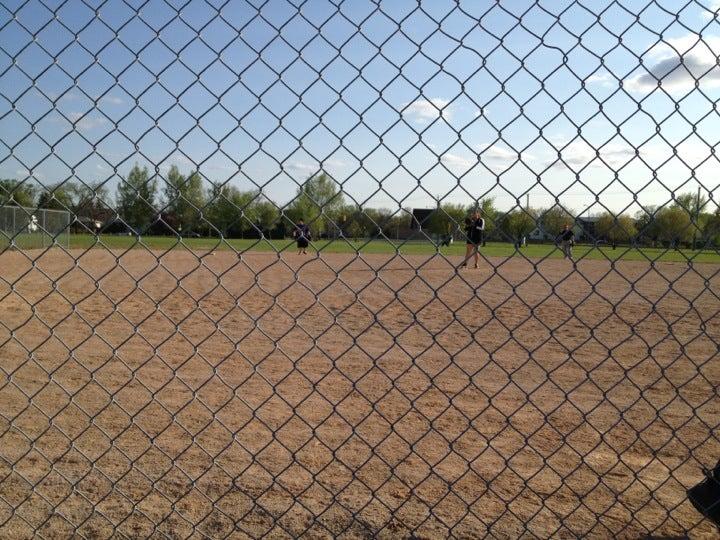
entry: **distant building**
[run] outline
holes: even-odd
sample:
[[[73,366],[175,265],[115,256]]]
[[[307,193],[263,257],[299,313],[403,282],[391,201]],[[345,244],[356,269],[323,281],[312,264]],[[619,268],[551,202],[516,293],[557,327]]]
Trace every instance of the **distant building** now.
[[[554,237],[548,233],[543,229],[536,227],[528,236],[529,239],[533,241],[554,241]]]
[[[576,222],[580,229],[579,234],[577,230],[576,233],[583,240],[592,242],[598,239],[598,236],[596,232],[596,226],[600,216],[584,216],[576,218]]]
[[[599,219],[597,216],[583,216],[576,217],[572,227],[575,234],[576,240],[586,242],[593,242],[598,239],[596,232],[596,224]],[[551,242],[555,240],[555,236],[537,226],[527,237],[534,241],[547,241]]]

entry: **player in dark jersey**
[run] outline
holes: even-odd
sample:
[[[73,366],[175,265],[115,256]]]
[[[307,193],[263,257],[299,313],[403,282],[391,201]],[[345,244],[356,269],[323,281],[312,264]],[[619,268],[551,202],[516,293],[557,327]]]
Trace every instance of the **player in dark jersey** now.
[[[474,258],[474,267],[478,269],[479,257],[479,253],[478,249],[483,241],[485,225],[485,221],[481,216],[480,210],[476,210],[473,215],[465,219],[466,251],[466,255],[462,267],[467,267],[470,258]]]
[[[713,470],[705,470],[706,478],[700,483],[691,488],[687,492],[688,498],[695,508],[703,515],[708,518],[718,527],[720,527],[720,460]]]
[[[560,233],[556,239],[556,243],[562,250],[565,258],[570,259],[572,262],[573,260],[572,248],[574,244],[574,233],[569,224],[565,224],[563,231]]]
[[[293,232],[293,235],[297,242],[298,254],[307,254],[307,248],[311,239],[311,233],[308,225],[304,223],[304,221],[301,217],[298,221]]]

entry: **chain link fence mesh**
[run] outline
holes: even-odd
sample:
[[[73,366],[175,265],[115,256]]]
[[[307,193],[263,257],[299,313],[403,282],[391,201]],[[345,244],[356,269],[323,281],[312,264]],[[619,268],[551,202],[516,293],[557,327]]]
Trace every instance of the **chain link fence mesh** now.
[[[0,536],[217,538],[346,537],[713,537],[717,531],[688,504],[685,493],[720,456],[718,214],[718,2],[533,0],[460,2],[180,1],[6,0],[0,7],[0,350]],[[554,244],[566,223],[574,233],[574,261],[563,260]],[[487,245],[463,219],[481,208]],[[293,235],[310,236],[310,254],[296,253]],[[32,216],[60,216],[58,221],[28,231]],[[25,243],[35,233],[50,242]],[[20,228],[6,219],[22,213]]]
[[[51,246],[57,244],[69,249],[70,229],[72,216],[70,211],[29,208],[14,206],[2,206],[0,210],[0,245],[5,249],[36,249]]]

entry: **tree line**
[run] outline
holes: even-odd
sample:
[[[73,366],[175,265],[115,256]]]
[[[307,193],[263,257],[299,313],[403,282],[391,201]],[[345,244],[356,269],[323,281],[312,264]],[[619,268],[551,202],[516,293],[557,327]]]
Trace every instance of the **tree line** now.
[[[486,221],[486,236],[493,240],[519,242],[524,238],[535,241],[553,241],[567,224],[576,229],[582,229],[584,241],[617,244],[627,244],[634,243],[644,245],[673,246],[705,245],[720,246],[720,209],[716,207],[714,213],[706,210],[710,208],[707,197],[686,193],[675,197],[672,203],[661,207],[653,206],[646,207],[632,216],[625,213],[616,214],[606,210],[598,215],[576,219],[572,210],[556,205],[549,208],[516,208],[508,212],[501,212],[494,205],[491,199],[482,200],[479,205],[440,204],[428,219],[428,228],[434,235],[451,234],[462,237],[462,233],[457,226],[476,208],[480,209]]]
[[[552,240],[566,224],[577,225],[572,210],[556,205],[546,209],[517,207],[507,212],[499,211],[491,197],[469,205],[439,202],[421,223],[413,220],[412,209],[393,210],[360,206],[348,201],[334,180],[322,171],[312,176],[296,189],[294,198],[281,208],[257,190],[243,191],[230,184],[205,186],[199,172],[183,173],[173,165],[165,176],[151,174],[148,168],[136,165],[118,184],[113,202],[106,186],[69,181],[42,189],[28,181],[0,180],[0,206],[7,204],[69,211],[75,216],[77,229],[91,228],[94,222],[102,223],[102,232],[237,237],[285,237],[300,217],[309,223],[315,236],[363,238],[381,237],[400,238],[430,236],[463,239],[463,221],[474,209],[480,209],[485,219],[487,238],[495,241]],[[587,239],[622,244],[630,243],[672,245],[720,245],[720,211],[708,212],[709,204],[705,197],[688,193],[676,196],[672,203],[661,207],[649,207],[633,216],[623,213],[617,215],[607,211],[590,220],[594,225],[586,234]]]

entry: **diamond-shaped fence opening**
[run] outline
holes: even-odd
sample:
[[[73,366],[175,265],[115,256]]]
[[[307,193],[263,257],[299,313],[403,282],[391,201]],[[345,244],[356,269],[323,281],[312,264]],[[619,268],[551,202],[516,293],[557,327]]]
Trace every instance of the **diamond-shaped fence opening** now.
[[[589,2],[493,1],[441,3],[191,2],[2,1],[0,28],[0,537],[403,537],[713,537],[720,510],[720,471],[708,471],[720,457],[720,233],[718,127],[720,29],[716,2],[695,0],[672,6],[658,0]]]

